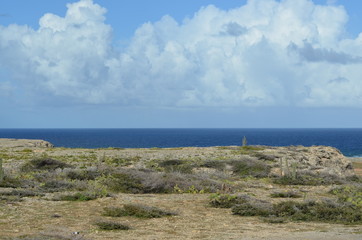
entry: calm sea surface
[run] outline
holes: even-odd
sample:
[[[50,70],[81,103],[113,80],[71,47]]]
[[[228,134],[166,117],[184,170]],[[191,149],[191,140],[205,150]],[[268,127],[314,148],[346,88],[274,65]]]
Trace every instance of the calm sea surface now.
[[[42,139],[50,142],[57,147],[84,148],[105,148],[109,147],[132,148],[144,148],[161,147],[159,148],[198,146],[196,147],[216,146],[241,145],[243,136],[246,136],[249,145],[255,145],[283,146],[296,145],[302,145],[306,146],[319,145],[333,146],[341,150],[344,155],[352,157],[362,157],[362,129],[0,129],[0,138]]]

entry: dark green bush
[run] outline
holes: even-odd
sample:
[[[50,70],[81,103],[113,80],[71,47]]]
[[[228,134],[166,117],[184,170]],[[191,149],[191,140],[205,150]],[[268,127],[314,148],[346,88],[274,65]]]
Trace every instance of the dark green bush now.
[[[155,207],[151,207],[137,204],[126,204],[122,208],[114,207],[110,207],[104,208],[103,216],[108,216],[115,217],[130,216],[134,216],[140,218],[159,218],[165,216],[171,216],[175,215],[175,213],[168,211],[163,210]]]
[[[34,159],[27,162],[21,167],[21,171],[27,172],[31,171],[46,170],[54,170],[58,168],[62,169],[67,168],[71,168],[72,166],[61,161],[49,158],[44,158],[40,159]]]
[[[209,203],[212,207],[221,208],[230,208],[238,204],[246,203],[251,200],[250,196],[246,195],[240,195],[220,194],[214,194],[212,195],[211,195]]]
[[[141,182],[141,179],[134,176],[133,177],[131,173],[122,172],[118,172],[111,175],[100,181],[108,188],[108,189],[115,192],[132,193],[140,193],[144,192],[144,187]]]
[[[282,192],[275,192],[269,195],[273,198],[300,198],[303,196],[299,193],[294,191],[286,191]]]
[[[95,225],[101,230],[107,230],[105,231],[114,230],[128,230],[131,228],[128,225],[122,224],[116,222],[110,221],[98,221],[93,224]]]

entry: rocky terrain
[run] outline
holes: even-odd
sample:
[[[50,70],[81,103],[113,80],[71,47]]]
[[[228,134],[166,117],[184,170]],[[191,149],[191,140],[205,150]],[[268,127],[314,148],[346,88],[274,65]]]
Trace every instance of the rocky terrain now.
[[[276,147],[260,146],[228,147],[125,149],[120,148],[86,149],[54,148],[51,143],[40,140],[26,140],[0,139],[0,156],[4,172],[0,185],[0,239],[133,239],[332,239],[362,239],[362,180],[354,173],[360,173],[361,160],[347,158],[335,148],[323,146],[304,147],[300,146]],[[130,230],[116,230],[122,223]],[[127,206],[133,207],[132,213],[126,211]],[[169,213],[163,217],[161,209]]]

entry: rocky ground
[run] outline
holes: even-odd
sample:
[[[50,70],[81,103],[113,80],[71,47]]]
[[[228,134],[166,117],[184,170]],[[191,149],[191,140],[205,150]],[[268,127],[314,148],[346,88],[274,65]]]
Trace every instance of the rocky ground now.
[[[279,222],[279,218],[260,216],[241,216],[234,208],[219,208],[214,203],[224,203],[225,198],[230,202],[245,196],[255,202],[271,205],[293,200],[302,203],[308,201],[334,201],[335,209],[348,204],[356,212],[361,211],[361,195],[340,195],[362,190],[361,181],[354,173],[361,174],[362,159],[347,159],[335,148],[318,146],[305,148],[301,146],[279,147],[251,146],[241,147],[234,146],[226,147],[154,149],[121,149],[117,148],[97,149],[78,149],[54,148],[50,143],[39,140],[22,140],[0,139],[0,154],[5,175],[0,185],[0,239],[26,239],[30,240],[47,239],[328,239],[362,239],[361,221],[347,223],[340,220],[311,219],[304,221],[286,217]],[[103,215],[106,207],[121,208],[128,204],[136,204],[171,211],[176,215],[158,218],[141,218],[133,216],[113,217]],[[101,230],[96,222],[105,220],[128,225],[130,230]],[[271,196],[282,193],[295,193],[295,200],[291,195],[276,198]],[[74,198],[75,193],[82,197]]]

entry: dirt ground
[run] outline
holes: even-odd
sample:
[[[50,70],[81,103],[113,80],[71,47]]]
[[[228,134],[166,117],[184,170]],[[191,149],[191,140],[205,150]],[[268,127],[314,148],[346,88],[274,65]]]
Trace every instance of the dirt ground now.
[[[0,221],[0,239],[7,237],[42,232],[47,233],[58,233],[63,236],[71,236],[71,232],[78,232],[86,239],[102,240],[107,239],[246,239],[268,239],[319,240],[323,239],[336,240],[362,240],[362,227],[320,223],[289,223],[277,224],[263,223],[258,217],[243,217],[231,215],[230,209],[209,208],[208,203],[209,194],[177,194],[157,195],[153,194],[141,195],[120,194],[114,197],[99,199],[87,202],[55,202],[29,198],[22,202],[15,203],[10,206],[1,206]],[[115,218],[117,222],[128,224],[133,229],[126,231],[99,231],[93,224],[95,220],[109,218],[101,216],[102,209],[107,206],[121,206],[126,203],[135,203],[146,204],[177,212],[178,216],[154,219],[140,219],[132,217]]]

